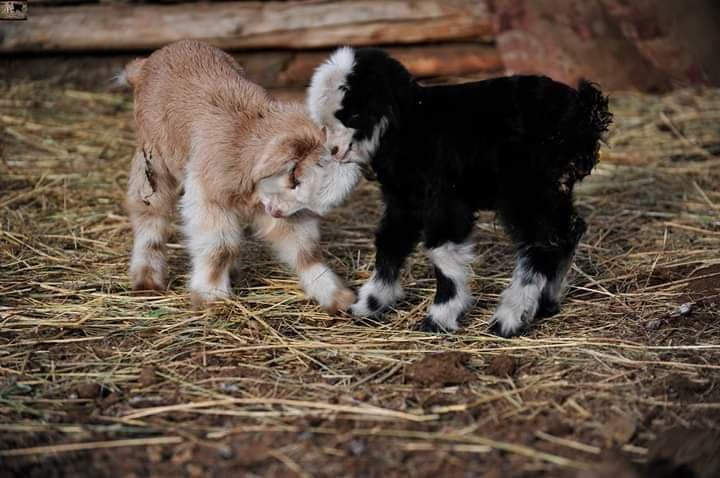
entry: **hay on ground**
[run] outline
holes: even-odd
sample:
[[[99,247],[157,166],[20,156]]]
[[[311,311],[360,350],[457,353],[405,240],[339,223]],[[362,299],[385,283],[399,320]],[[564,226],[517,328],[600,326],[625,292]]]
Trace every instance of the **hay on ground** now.
[[[402,277],[408,295],[382,320],[359,323],[342,314],[332,318],[304,299],[296,279],[259,244],[248,240],[235,297],[211,312],[192,313],[185,286],[187,263],[179,235],[171,241],[171,290],[154,296],[137,296],[128,291],[127,265],[132,233],[122,203],[133,142],[130,95],[77,91],[46,83],[0,84],[0,465],[20,473],[60,466],[69,474],[180,473],[195,477],[227,474],[326,476],[356,475],[419,476],[462,470],[493,476],[570,476],[601,461],[607,449],[615,449],[629,461],[643,462],[656,436],[675,426],[718,429],[720,413],[720,131],[720,90],[681,91],[662,97],[618,93],[611,101],[616,121],[596,173],[577,188],[577,201],[589,225],[570,275],[568,296],[559,315],[536,323],[527,337],[505,340],[486,334],[487,322],[513,267],[511,248],[493,214],[481,213],[476,230],[478,256],[471,285],[477,300],[467,329],[455,335],[433,335],[412,330],[428,306],[435,283],[421,254],[414,255]],[[375,184],[366,184],[324,224],[323,245],[332,265],[356,287],[368,278],[373,255],[372,234],[381,208]],[[439,384],[445,364],[463,379]]]

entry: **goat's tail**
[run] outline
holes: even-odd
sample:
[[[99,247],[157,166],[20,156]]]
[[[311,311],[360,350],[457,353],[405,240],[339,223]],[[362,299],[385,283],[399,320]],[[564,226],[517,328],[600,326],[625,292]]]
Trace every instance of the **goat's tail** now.
[[[608,107],[608,98],[592,82],[581,80],[578,86],[578,102],[575,116],[570,126],[575,132],[568,136],[572,138],[570,145],[575,155],[574,164],[577,180],[587,176],[598,162],[600,144],[612,121],[613,116]]]
[[[129,63],[117,74],[115,76],[113,80],[113,85],[116,87],[124,87],[129,86],[136,88],[140,82],[140,77],[142,69],[147,59],[145,58],[138,58]]]

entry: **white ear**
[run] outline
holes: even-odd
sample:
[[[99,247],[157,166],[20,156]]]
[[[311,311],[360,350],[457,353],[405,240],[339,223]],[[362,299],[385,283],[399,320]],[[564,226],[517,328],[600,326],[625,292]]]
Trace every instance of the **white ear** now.
[[[355,63],[355,51],[349,47],[342,47],[335,51],[328,59],[317,67],[313,75],[307,94],[306,103],[311,116],[318,124],[322,124],[322,119],[325,113],[332,113],[338,109],[341,104],[344,93],[339,87],[346,84],[347,77],[353,70]]]

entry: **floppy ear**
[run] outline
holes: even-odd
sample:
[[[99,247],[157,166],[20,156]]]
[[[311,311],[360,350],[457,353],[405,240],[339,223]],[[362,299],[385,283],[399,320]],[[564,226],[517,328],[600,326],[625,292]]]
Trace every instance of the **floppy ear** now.
[[[287,161],[287,148],[283,146],[285,138],[281,136],[275,136],[268,142],[264,144],[259,156],[253,164],[251,176],[252,182],[256,183],[264,178],[275,174],[281,170]]]
[[[397,96],[398,92],[392,86],[389,81],[385,78],[385,90],[388,94],[388,100],[384,108],[378,108],[387,118],[390,124],[397,127],[400,121],[400,111],[399,102]]]
[[[390,94],[390,102],[388,106],[387,116],[390,124],[396,127],[399,126],[400,117],[398,104],[393,94]]]

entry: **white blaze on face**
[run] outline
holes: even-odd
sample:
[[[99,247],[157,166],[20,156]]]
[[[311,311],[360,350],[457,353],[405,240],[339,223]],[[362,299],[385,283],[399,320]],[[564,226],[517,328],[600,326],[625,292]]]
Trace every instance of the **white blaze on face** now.
[[[292,163],[287,169],[277,174],[262,179],[258,182],[257,191],[258,197],[268,214],[275,218],[287,217],[304,208],[299,200],[297,191],[291,187],[290,176],[293,167]]]
[[[320,215],[324,215],[343,201],[356,185],[361,175],[360,166],[350,163],[340,163],[327,158],[320,161],[320,164],[311,164],[303,166],[294,187],[291,177],[294,164],[290,164],[282,171],[259,181],[257,188],[258,197],[268,214],[274,217],[288,217],[302,210],[308,210]]]
[[[327,61],[322,64],[316,69],[311,81],[307,96],[307,105],[311,116],[316,123],[326,129],[326,143],[328,150],[333,151],[334,158],[341,160],[347,159],[355,129],[346,127],[335,117],[335,113],[341,109],[346,87],[347,77],[352,71],[355,64],[355,54],[353,48],[343,47],[334,52]]]
[[[319,215],[324,215],[343,201],[356,186],[361,176],[361,167],[354,163],[342,163],[328,159],[308,169],[308,174],[312,176],[310,180],[310,198],[308,208]]]

